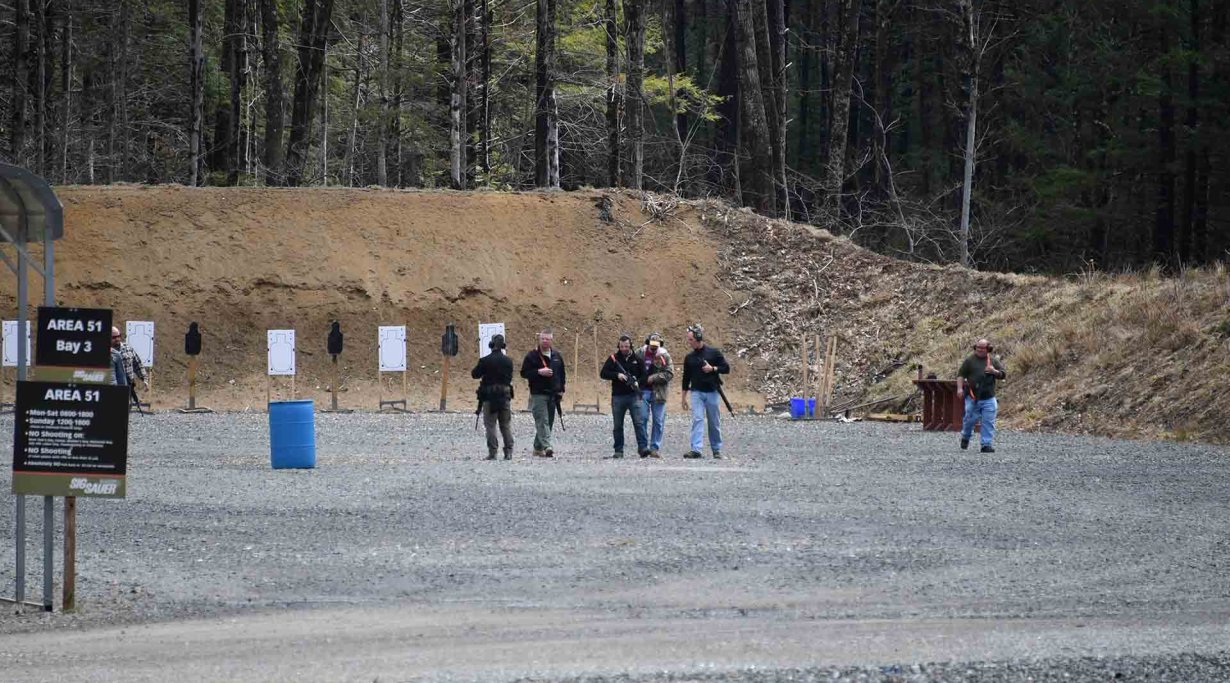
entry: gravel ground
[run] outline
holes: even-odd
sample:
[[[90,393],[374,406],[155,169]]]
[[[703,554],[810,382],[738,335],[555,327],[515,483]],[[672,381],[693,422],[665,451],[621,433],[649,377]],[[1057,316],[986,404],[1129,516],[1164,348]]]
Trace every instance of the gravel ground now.
[[[156,680],[182,661],[158,648],[192,645],[193,663],[179,678],[400,680],[404,678],[636,680],[1230,680],[1230,459],[1220,447],[1003,432],[994,456],[956,449],[956,435],[923,433],[915,425],[793,423],[762,416],[727,421],[725,460],[688,461],[681,417],[671,414],[663,460],[609,459],[609,417],[569,415],[553,461],[528,457],[533,425],[526,413],[514,416],[518,450],[513,462],[484,462],[485,448],[468,415],[317,415],[318,469],[271,471],[264,414],[132,417],[128,499],[79,501],[77,613],[0,613],[0,679]],[[12,502],[0,509],[0,586],[9,595],[13,584]],[[41,504],[30,502],[29,592],[41,591]],[[71,634],[75,654],[46,669],[48,655]],[[0,486],[8,490],[12,448],[5,445]],[[104,651],[118,677],[90,669]],[[248,668],[218,668],[222,659]]]

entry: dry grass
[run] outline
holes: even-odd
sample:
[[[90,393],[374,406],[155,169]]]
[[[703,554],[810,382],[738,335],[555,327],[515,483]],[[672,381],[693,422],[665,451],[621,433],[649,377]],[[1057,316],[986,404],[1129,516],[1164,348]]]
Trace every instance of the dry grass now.
[[[1118,275],[1087,271],[1068,281],[1030,282],[996,298],[996,314],[960,324],[954,334],[962,340],[985,336],[992,338],[1008,366],[1010,377],[1003,389],[1006,423],[1017,427],[1059,429],[1115,435],[1230,442],[1230,405],[1221,395],[1230,380],[1230,273],[1223,262],[1207,268],[1185,269],[1168,278],[1157,268]],[[923,365],[949,370],[938,374],[949,377],[966,351],[956,349],[950,339],[924,338],[912,342]],[[893,390],[906,388],[909,377],[890,379]],[[935,332],[937,325],[929,321],[923,334]]]

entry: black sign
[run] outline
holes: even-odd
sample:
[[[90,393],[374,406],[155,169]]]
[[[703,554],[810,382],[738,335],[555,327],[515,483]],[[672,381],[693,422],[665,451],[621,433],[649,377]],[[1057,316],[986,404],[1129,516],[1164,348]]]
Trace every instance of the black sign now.
[[[51,382],[19,382],[16,395],[13,465],[13,493],[38,495],[123,497],[125,493],[128,423],[128,388],[124,386]]]
[[[112,315],[110,309],[94,309],[39,307],[36,340],[36,366],[52,366],[76,368],[107,368],[111,367],[110,344],[110,335],[112,324]]]

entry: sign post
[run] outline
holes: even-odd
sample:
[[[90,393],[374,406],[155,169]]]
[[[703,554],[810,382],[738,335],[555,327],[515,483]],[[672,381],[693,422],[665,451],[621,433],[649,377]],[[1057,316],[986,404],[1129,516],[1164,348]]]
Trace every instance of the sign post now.
[[[14,431],[12,491],[19,496],[40,494],[46,498],[45,515],[50,526],[52,496],[65,496],[64,609],[72,608],[75,598],[75,496],[125,497],[128,418],[128,388],[115,385],[110,346],[111,310],[39,307],[36,362],[40,381],[21,381],[17,384]],[[51,528],[44,539],[45,566],[44,609],[51,610]]]
[[[450,359],[458,354],[458,337],[455,330],[455,325],[451,323],[447,325],[441,341],[441,351],[443,358],[443,366],[441,392],[439,406],[440,412],[445,412],[447,404],[447,393]]]

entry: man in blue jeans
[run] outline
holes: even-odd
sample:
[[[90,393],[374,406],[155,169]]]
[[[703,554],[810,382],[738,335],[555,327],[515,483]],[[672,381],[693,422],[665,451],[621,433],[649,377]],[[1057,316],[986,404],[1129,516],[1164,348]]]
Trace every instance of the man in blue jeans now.
[[[691,408],[692,413],[691,450],[685,454],[684,458],[701,458],[705,425],[707,421],[710,447],[715,459],[721,459],[722,440],[720,422],[720,397],[718,390],[721,383],[720,375],[730,373],[730,367],[719,349],[707,346],[704,340],[704,329],[698,324],[687,329],[687,341],[692,350],[684,359],[682,384],[682,403],[685,413],[689,408],[689,391],[692,395]]]
[[[973,354],[965,359],[958,371],[957,388],[964,398],[965,408],[960,444],[961,449],[968,449],[975,422],[980,421],[981,453],[994,453],[993,440],[998,407],[995,395],[996,381],[1007,377],[1002,362],[991,355],[993,348],[986,338],[975,342]]]
[[[611,382],[612,392],[611,397],[613,421],[613,458],[624,458],[624,422],[626,416],[630,411],[639,454],[642,458],[649,454],[644,415],[644,404],[641,396],[640,383],[645,371],[633,351],[631,338],[626,334],[619,338],[616,352],[607,358],[600,371],[600,377]]]

